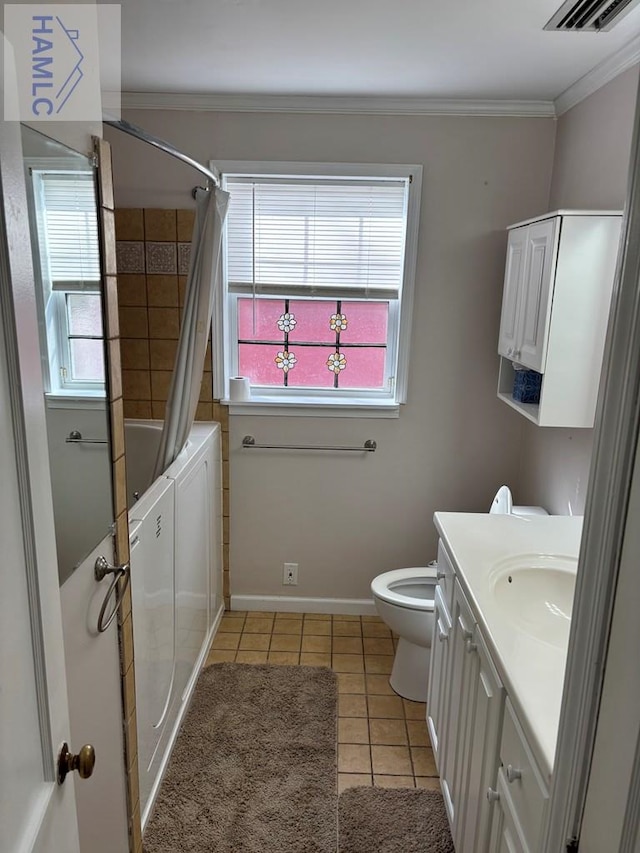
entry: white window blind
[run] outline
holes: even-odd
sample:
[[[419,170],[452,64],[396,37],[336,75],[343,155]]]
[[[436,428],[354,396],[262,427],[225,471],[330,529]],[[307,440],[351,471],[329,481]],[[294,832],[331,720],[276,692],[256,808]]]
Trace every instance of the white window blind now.
[[[405,241],[409,179],[376,179],[260,178],[228,176],[225,185],[231,195],[227,225],[227,279],[230,292],[247,292],[336,295],[394,299],[400,296],[404,274]]]
[[[39,175],[42,195],[42,227],[52,290],[99,291],[100,275],[100,262],[94,180],[92,173],[58,173],[44,172]]]

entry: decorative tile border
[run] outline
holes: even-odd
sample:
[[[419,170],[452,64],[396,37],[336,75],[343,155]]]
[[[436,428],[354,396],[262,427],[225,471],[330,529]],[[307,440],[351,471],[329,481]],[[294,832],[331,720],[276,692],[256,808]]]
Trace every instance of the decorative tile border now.
[[[152,242],[148,241],[145,243],[146,255],[146,268],[147,274],[154,274],[171,275],[177,273],[177,255],[175,242]]]
[[[191,250],[191,243],[180,242],[177,244],[178,256],[178,275],[188,275],[189,269]]]
[[[116,246],[116,254],[117,270],[119,274],[145,274],[145,266],[144,242],[140,241],[117,241]]]

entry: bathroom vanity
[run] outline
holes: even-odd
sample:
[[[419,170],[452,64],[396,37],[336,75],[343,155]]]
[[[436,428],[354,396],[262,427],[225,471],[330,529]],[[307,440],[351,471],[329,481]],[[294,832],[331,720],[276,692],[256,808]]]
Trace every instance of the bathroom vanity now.
[[[582,518],[560,516],[523,518],[513,516],[457,513],[435,513],[435,523],[440,535],[434,629],[427,707],[427,721],[446,808],[457,853],[492,853],[505,850],[533,853],[539,849],[549,795],[560,712]]]

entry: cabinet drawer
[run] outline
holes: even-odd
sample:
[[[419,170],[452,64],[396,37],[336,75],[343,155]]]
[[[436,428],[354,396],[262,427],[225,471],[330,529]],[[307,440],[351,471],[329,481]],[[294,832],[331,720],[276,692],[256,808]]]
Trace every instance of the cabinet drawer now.
[[[532,850],[537,849],[540,833],[549,796],[547,788],[536,764],[523,732],[516,718],[511,702],[507,699],[506,703],[500,749],[501,771],[504,777],[511,799],[517,822],[520,826],[528,847]],[[513,778],[512,771],[520,774],[518,778]]]
[[[437,563],[438,569],[438,581],[441,587],[443,599],[449,612],[451,612],[453,605],[454,582],[455,576],[452,564],[441,539],[439,540],[438,547]]]

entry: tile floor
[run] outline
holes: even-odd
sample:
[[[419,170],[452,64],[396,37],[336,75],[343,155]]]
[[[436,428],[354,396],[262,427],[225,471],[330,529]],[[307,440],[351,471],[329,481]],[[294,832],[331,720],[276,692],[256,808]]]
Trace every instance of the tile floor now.
[[[338,784],[340,790],[356,785],[373,785],[387,787],[423,787],[440,789],[425,719],[426,705],[399,698],[389,686],[388,677],[391,670],[396,640],[383,622],[377,617],[229,611],[224,615],[207,660],[207,664],[226,661],[233,662],[331,666],[338,676],[339,703],[338,740]]]

